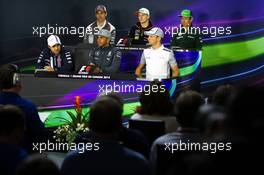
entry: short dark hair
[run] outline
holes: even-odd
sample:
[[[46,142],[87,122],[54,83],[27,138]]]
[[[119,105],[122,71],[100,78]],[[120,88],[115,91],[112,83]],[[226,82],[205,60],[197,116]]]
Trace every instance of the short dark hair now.
[[[58,167],[50,160],[46,157],[39,155],[33,155],[27,159],[19,166],[17,171],[17,175],[55,175],[59,175],[61,174]]]
[[[19,108],[15,106],[11,105],[1,105],[0,108],[0,136],[10,136],[15,130],[19,129],[23,130],[25,125],[25,116],[22,110]]]
[[[118,93],[114,92],[110,92],[110,93],[105,96],[107,96],[112,98],[116,100],[120,105],[122,109],[122,113],[123,111],[124,101],[123,100]]]
[[[13,77],[15,73],[19,71],[17,66],[12,64],[5,64],[7,65],[2,65],[0,68],[0,89],[9,89],[13,87],[14,87],[13,82]]]
[[[105,134],[110,134],[115,133],[119,131],[122,125],[122,109],[120,105],[117,100],[113,99],[112,97],[104,96],[99,96],[91,106],[90,109],[89,127],[92,131]]]
[[[233,96],[235,95],[236,91],[235,87],[231,85],[227,84],[228,85],[222,85],[217,88],[213,94],[212,103],[219,106],[226,107]]]
[[[173,106],[172,102],[171,101],[169,92],[165,87],[165,86],[162,82],[158,81],[153,81],[148,88],[145,89],[140,95],[139,102],[140,100],[141,106],[138,112],[141,114],[148,114],[150,115],[155,114],[168,115],[172,112]],[[153,90],[152,90],[154,86],[157,86],[158,88],[157,92],[153,92]],[[160,87],[162,86],[165,88],[164,89]]]
[[[190,90],[182,92],[176,100],[175,107],[176,116],[177,120],[182,127],[195,127],[196,120],[195,119],[197,113],[199,108],[203,103],[204,105],[204,100],[202,96],[202,95],[195,91]]]

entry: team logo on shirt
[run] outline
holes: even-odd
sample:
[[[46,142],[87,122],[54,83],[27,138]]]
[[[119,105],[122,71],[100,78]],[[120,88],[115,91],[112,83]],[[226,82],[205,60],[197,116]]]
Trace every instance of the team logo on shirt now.
[[[135,30],[134,40],[135,38],[135,40],[139,40],[140,32],[140,30]]]
[[[116,54],[117,57],[121,57],[121,52],[119,51],[117,51]]]
[[[95,53],[96,56],[99,56],[100,54],[99,50],[98,52],[97,50]]]
[[[112,56],[112,51],[109,51],[107,56],[110,57]]]
[[[190,36],[187,37],[190,38],[194,39],[196,37]]]
[[[110,57],[106,57],[107,61],[110,61],[111,58]]]

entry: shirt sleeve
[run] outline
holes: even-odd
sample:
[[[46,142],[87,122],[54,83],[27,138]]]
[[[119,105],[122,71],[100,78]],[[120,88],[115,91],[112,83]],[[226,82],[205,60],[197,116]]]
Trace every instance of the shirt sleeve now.
[[[111,37],[110,44],[113,45],[115,44],[116,34],[116,30],[114,28],[111,33]]]
[[[50,66],[50,55],[49,55],[47,50],[44,49],[40,54],[40,55],[37,60],[36,69],[44,69],[45,66]]]
[[[44,56],[43,53],[44,55],[43,51],[42,51],[39,56],[37,60],[36,69],[43,69],[45,64],[44,60]]]
[[[70,52],[68,51],[66,52],[65,53],[65,58],[64,62],[65,64],[63,66],[63,71],[73,71],[73,60]]]
[[[177,65],[177,64],[173,51],[171,51],[169,55],[169,63],[170,67],[178,66]]]
[[[134,38],[135,30],[135,26],[132,26],[130,30],[128,35],[130,39],[133,39]]]
[[[88,43],[89,38],[88,38],[90,34],[91,36],[93,29],[92,28],[92,24],[94,23],[92,23],[88,25],[85,29],[83,40],[84,43]]]
[[[94,51],[96,50],[92,49],[89,51],[88,58],[88,64],[86,65],[95,64],[94,57]]]
[[[145,51],[143,51],[140,62],[140,64],[146,64],[145,53]]]
[[[197,35],[195,39],[195,49],[197,50],[201,50],[202,48],[203,43],[202,36],[201,35]]]
[[[171,44],[170,42],[170,47],[177,46],[177,34],[174,34],[172,37]]]
[[[108,73],[109,74],[113,73],[117,73],[119,70],[121,59],[121,53],[120,51],[116,51],[113,57],[113,58],[111,66],[103,68],[102,69],[104,73]]]

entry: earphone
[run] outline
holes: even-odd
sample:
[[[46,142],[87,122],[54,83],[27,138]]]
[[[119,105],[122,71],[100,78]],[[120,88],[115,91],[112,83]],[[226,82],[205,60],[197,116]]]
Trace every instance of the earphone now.
[[[8,89],[21,84],[20,71],[17,65],[13,64],[9,64],[1,66],[0,71],[0,88],[1,90],[6,89]]]
[[[17,85],[19,85],[21,83],[20,79],[21,81],[20,76],[20,74],[16,73],[14,73],[13,78],[13,82],[12,82],[14,86]]]
[[[12,81],[12,86],[15,86],[20,84],[21,82],[21,80],[19,72],[20,72],[18,66],[14,64],[10,64],[10,67],[11,65],[14,70]]]

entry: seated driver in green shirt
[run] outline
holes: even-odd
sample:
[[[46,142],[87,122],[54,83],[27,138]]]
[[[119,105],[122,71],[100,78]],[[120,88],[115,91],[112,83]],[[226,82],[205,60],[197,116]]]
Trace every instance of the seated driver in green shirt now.
[[[187,9],[184,9],[179,16],[181,20],[181,24],[177,31],[174,31],[175,35],[174,33],[171,43],[171,48],[189,50],[201,50],[202,48],[202,42],[203,44],[202,38],[199,32],[199,30],[197,30],[197,27],[193,27],[192,25],[193,19],[192,11]]]

